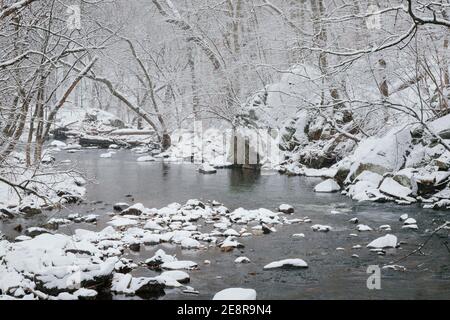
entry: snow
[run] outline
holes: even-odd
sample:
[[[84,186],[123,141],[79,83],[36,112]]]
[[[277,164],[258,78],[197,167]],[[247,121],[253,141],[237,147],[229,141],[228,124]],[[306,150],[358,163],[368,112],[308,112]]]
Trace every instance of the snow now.
[[[200,242],[194,239],[190,238],[184,238],[181,242],[181,247],[184,249],[197,249],[201,248],[201,246]]]
[[[388,248],[395,248],[397,245],[397,237],[394,235],[388,234],[384,236],[376,239],[371,242],[366,246],[369,248],[381,249]]]
[[[125,209],[121,212],[121,215],[129,215],[138,216],[142,214],[145,210],[145,206],[141,203],[137,203]]]
[[[157,160],[154,157],[150,156],[145,156],[137,158],[137,162],[153,162]]]
[[[55,140],[51,142],[50,145],[50,146],[58,148],[62,148],[61,149],[66,147],[67,146],[66,143],[65,143],[61,141]]]
[[[381,192],[394,197],[401,199],[410,200],[415,201],[409,196],[412,194],[412,190],[408,188],[403,186],[397,182],[392,178],[388,178],[390,177],[384,179],[380,187]]]
[[[144,229],[149,230],[164,230],[164,228],[159,224],[156,221],[150,220],[144,225]]]
[[[359,232],[372,231],[374,230],[370,227],[366,225],[361,224],[357,226],[357,229]]]
[[[110,221],[107,223],[117,228],[129,226],[138,224],[138,221],[132,219],[120,217],[115,217]]]
[[[417,221],[413,218],[409,218],[405,220],[404,223],[406,225],[410,225],[417,224]]]
[[[372,185],[376,187],[378,187],[378,186],[383,179],[383,177],[379,174],[370,171],[364,170],[366,171],[361,172],[355,179],[356,182],[361,181],[366,181],[368,182]]]
[[[200,173],[207,174],[213,174],[217,172],[217,170],[212,166],[208,164],[205,163],[200,166],[199,166],[198,170]]]
[[[97,296],[98,295],[97,291],[91,289],[81,288],[77,290],[72,294],[77,297],[88,298],[93,298]]]
[[[283,213],[290,214],[294,213],[294,207],[288,204],[281,204],[278,209],[278,211]]]
[[[405,229],[418,230],[418,226],[415,224],[410,224],[402,226],[402,229]]]
[[[227,229],[223,234],[223,235],[228,237],[229,236],[234,236],[239,237],[240,235],[240,233],[233,229]]]
[[[316,186],[314,189],[315,192],[320,193],[328,193],[337,192],[341,190],[340,186],[332,179],[327,179],[329,180],[324,181],[317,185]]]
[[[161,266],[162,269],[174,270],[185,269],[189,270],[194,269],[197,267],[197,263],[196,263],[192,261],[173,261],[169,262],[164,262]]]
[[[314,231],[323,232],[327,232],[331,230],[332,228],[329,226],[317,224],[316,224],[312,226],[311,225],[311,229]]]
[[[104,153],[100,155],[100,158],[112,158],[113,153],[111,152],[106,152],[108,153]]]
[[[234,262],[238,264],[249,263],[251,262],[249,258],[245,257],[240,257],[236,258]]]
[[[268,264],[264,266],[265,271],[266,270],[270,269],[283,268],[306,268],[309,266],[308,265],[304,260],[300,259],[286,259],[284,260],[276,261]]]
[[[297,233],[299,234],[293,234],[292,236],[295,238],[303,238],[306,236],[302,233]]]
[[[234,288],[230,288],[222,290],[214,295],[213,300],[256,300],[257,293],[254,289]]]
[[[183,271],[177,270],[173,270],[169,271],[165,271],[162,273],[161,273],[160,277],[165,278],[169,278],[181,283],[185,283],[190,281],[190,277],[189,274]]]

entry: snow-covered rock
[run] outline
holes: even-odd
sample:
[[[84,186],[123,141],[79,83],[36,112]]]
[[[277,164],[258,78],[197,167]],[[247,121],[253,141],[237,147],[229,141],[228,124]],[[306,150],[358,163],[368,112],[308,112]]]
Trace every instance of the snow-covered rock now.
[[[407,218],[404,222],[405,225],[412,225],[417,224],[417,221],[413,218]]]
[[[139,224],[138,223],[138,221],[136,220],[123,217],[115,217],[110,221],[107,223],[117,228],[125,227],[135,225]]]
[[[418,230],[418,226],[415,224],[409,224],[402,226],[402,230],[403,229]]]
[[[278,211],[286,214],[293,214],[294,212],[294,207],[288,204],[281,204],[278,209]]]
[[[374,230],[370,227],[366,225],[362,224],[361,224],[357,226],[357,230],[360,232],[372,231]]]
[[[181,261],[175,260],[177,261],[165,262],[161,265],[162,270],[163,269],[172,270],[179,270],[183,269],[190,270],[197,268],[198,264],[192,261]]]
[[[332,179],[328,179],[328,180],[322,182],[317,185],[316,186],[314,190],[315,192],[320,193],[330,193],[337,192],[341,190],[341,188],[337,182]]]
[[[238,257],[234,262],[238,264],[244,264],[249,263],[251,262],[249,258],[245,257]]]
[[[212,174],[217,173],[217,171],[214,167],[209,164],[205,163],[203,163],[203,164],[199,166],[198,170],[200,173],[207,174]]]
[[[257,293],[254,289],[232,288],[222,290],[214,295],[213,300],[256,300]]]
[[[299,234],[293,234],[292,236],[295,238],[303,238],[306,236],[302,233],[297,233]]]
[[[183,271],[177,270],[173,270],[169,271],[165,271],[162,273],[161,273],[160,277],[169,278],[170,278],[181,283],[187,283],[190,281],[190,277],[189,274]]]
[[[397,237],[394,235],[388,234],[384,236],[376,239],[371,242],[366,246],[369,248],[379,249],[390,248],[395,248],[397,245]]]
[[[202,247],[201,243],[198,241],[194,239],[190,238],[184,238],[181,242],[181,247],[184,249],[198,249]]]
[[[311,225],[311,229],[316,232],[329,232],[332,228],[330,226],[324,225],[316,224],[312,226]]]
[[[283,259],[285,260],[276,261],[268,264],[264,266],[265,271],[266,270],[270,269],[283,268],[306,268],[309,266],[308,265],[304,260],[300,259]]]
[[[414,201],[414,199],[410,197],[412,193],[411,189],[403,186],[392,178],[388,177],[389,178],[385,178],[381,184],[379,189],[381,192],[393,197],[410,201]]]
[[[120,214],[124,216],[125,215],[133,215],[138,216],[142,214],[145,210],[145,208],[143,204],[141,203],[137,203],[123,210]]]
[[[137,160],[137,162],[153,162],[157,160],[154,157],[150,156],[141,156],[143,157],[139,157]]]

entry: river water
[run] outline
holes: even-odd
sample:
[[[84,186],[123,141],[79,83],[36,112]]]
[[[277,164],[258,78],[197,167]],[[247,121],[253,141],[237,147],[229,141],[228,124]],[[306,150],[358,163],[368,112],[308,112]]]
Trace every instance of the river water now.
[[[332,225],[333,231],[327,233],[313,232],[310,224],[300,224],[276,226],[277,232],[266,235],[239,239],[245,248],[225,253],[216,248],[198,251],[194,250],[183,250],[168,244],[142,248],[139,253],[127,253],[136,263],[152,256],[157,249],[162,248],[169,254],[177,254],[178,259],[192,260],[199,263],[199,270],[190,271],[191,281],[189,285],[200,291],[198,295],[186,294],[177,289],[166,290],[166,295],[159,299],[211,299],[215,293],[225,288],[234,287],[254,288],[257,292],[259,299],[450,299],[450,254],[448,250],[448,233],[433,237],[423,251],[424,255],[414,255],[398,263],[408,268],[405,272],[389,270],[381,270],[381,290],[368,290],[366,282],[369,275],[366,271],[369,265],[385,265],[406,255],[429,237],[429,230],[436,228],[442,220],[448,219],[448,213],[422,209],[418,206],[400,206],[392,204],[357,203],[339,194],[317,194],[313,192],[314,186],[322,179],[299,177],[289,177],[276,174],[265,175],[247,170],[220,170],[214,175],[200,175],[192,164],[148,163],[137,163],[135,154],[127,151],[119,151],[110,159],[101,159],[99,150],[87,150],[74,154],[59,153],[58,160],[71,159],[73,164],[95,179],[96,183],[88,185],[87,200],[85,204],[70,207],[59,215],[63,215],[69,212],[92,213],[102,215],[97,225],[72,225],[60,231],[72,233],[74,228],[99,230],[106,226],[107,216],[115,202],[141,203],[150,208],[160,208],[172,202],[184,203],[187,199],[218,200],[230,209],[241,207],[248,209],[263,208],[275,210],[282,202],[295,206],[295,213],[291,218],[309,216],[314,224]],[[386,256],[380,256],[364,248],[370,241],[387,233],[378,231],[357,233],[355,225],[347,221],[354,217],[376,230],[380,225],[389,224],[392,228],[391,234],[395,234],[402,243],[400,248],[388,250]],[[273,261],[288,258],[302,258],[309,264],[309,269],[264,271],[263,266]],[[418,221],[419,231],[404,230],[398,217],[405,212]],[[155,272],[141,267],[132,272],[137,276],[154,276]],[[11,228],[15,222],[0,224],[0,228],[11,236],[15,235]],[[250,264],[237,265],[233,261],[240,256],[245,256],[252,260]],[[296,239],[291,236],[296,233],[305,233],[305,238]],[[26,226],[40,221],[20,221]],[[203,260],[211,260],[211,265],[204,265]],[[351,248],[358,244],[363,248],[358,250]],[[345,251],[336,251],[341,246]],[[356,253],[360,258],[351,257]],[[358,233],[358,237],[349,236]]]

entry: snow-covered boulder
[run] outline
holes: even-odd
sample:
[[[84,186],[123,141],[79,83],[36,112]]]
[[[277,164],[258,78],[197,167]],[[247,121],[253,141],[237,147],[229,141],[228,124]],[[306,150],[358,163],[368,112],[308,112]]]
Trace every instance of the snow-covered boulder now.
[[[304,260],[300,259],[287,259],[283,260],[277,261],[267,264],[264,268],[266,270],[280,268],[288,268],[286,269],[295,268],[306,268],[309,266],[308,265]]]
[[[189,274],[183,271],[177,270],[173,270],[169,271],[164,271],[159,277],[170,278],[181,283],[187,283],[190,281],[190,277]]]
[[[137,203],[123,210],[120,214],[124,216],[125,215],[133,215],[138,216],[142,214],[144,212],[145,208],[143,204],[141,203]]]
[[[413,218],[407,218],[404,222],[405,225],[412,225],[417,224],[417,221]]]
[[[206,163],[203,163],[203,164],[199,166],[198,171],[203,174],[213,174],[217,173],[217,170],[212,166]]]
[[[138,223],[138,221],[136,220],[123,217],[115,217],[110,221],[107,223],[117,228],[127,227],[130,226],[137,225]]]
[[[394,235],[388,234],[384,236],[376,239],[371,242],[366,246],[369,248],[379,249],[390,248],[395,248],[397,245],[397,237]]]
[[[245,257],[238,257],[234,262],[238,264],[244,264],[249,263],[251,262],[249,258]]]
[[[316,232],[329,232],[332,228],[330,226],[324,225],[316,224],[312,226],[311,225],[311,229]]]
[[[113,279],[112,284],[111,291],[118,294],[132,295],[136,295],[145,298],[163,295],[164,293],[165,284],[161,281],[155,278],[149,278],[141,277],[137,278],[133,277],[129,274],[125,274],[115,273]]]
[[[320,183],[315,187],[314,191],[318,193],[330,193],[337,192],[341,190],[341,188],[337,182],[332,179],[329,179]]]
[[[198,249],[202,247],[202,246],[199,241],[196,240],[191,238],[184,238],[181,242],[181,247],[184,249]]]
[[[154,157],[150,156],[144,156],[137,158],[137,162],[153,162],[157,160]]]
[[[190,270],[197,268],[198,264],[192,261],[181,261],[175,260],[177,261],[165,262],[161,265],[162,270],[163,269],[170,270],[179,270],[183,269]]]
[[[256,300],[257,293],[254,289],[234,288],[230,288],[222,290],[214,295],[213,300]]]
[[[392,178],[389,177],[384,179],[380,186],[379,190],[383,193],[396,198],[410,201],[414,201],[414,199],[410,197],[413,191],[409,188],[403,186]]]
[[[373,230],[372,228],[368,226],[363,224],[359,224],[357,227],[357,230],[360,232],[374,231]]]
[[[412,139],[409,128],[402,127],[400,128],[394,128],[381,137],[371,137],[360,142],[352,155],[348,159],[351,164],[348,178],[353,179],[355,178],[364,171],[368,171],[383,175],[389,172],[396,172],[403,166],[404,156],[410,147]]]
[[[281,204],[278,209],[278,211],[286,214],[293,214],[294,212],[294,207],[288,204]]]

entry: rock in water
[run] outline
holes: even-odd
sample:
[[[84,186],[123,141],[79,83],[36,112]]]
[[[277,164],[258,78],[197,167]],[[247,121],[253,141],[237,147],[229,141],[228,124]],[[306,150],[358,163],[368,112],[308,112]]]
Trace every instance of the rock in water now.
[[[320,193],[330,193],[337,192],[341,190],[341,187],[333,179],[329,179],[325,181],[324,181],[316,186],[314,190],[315,192]]]
[[[139,157],[137,160],[137,162],[153,162],[157,160],[151,156],[142,156],[144,157]]]
[[[250,259],[246,257],[238,257],[234,262],[238,264],[243,264],[250,263]]]
[[[389,234],[388,234],[384,236],[376,239],[367,245],[368,248],[382,249],[387,248],[395,248],[397,245],[397,237],[393,235]]]
[[[316,225],[311,226],[311,229],[316,232],[318,231],[319,232],[329,232],[332,228],[329,226],[316,224]]]
[[[167,271],[163,272],[160,276],[164,278],[170,278],[174,280],[184,284],[189,282],[190,281],[190,277],[189,274],[183,271],[177,270],[173,270],[171,271]]]
[[[403,199],[409,201],[413,201],[415,200],[409,196],[412,194],[412,190],[408,188],[403,186],[392,178],[388,177],[382,183],[379,189],[382,193],[392,196],[399,199]]]
[[[201,246],[200,242],[194,239],[190,238],[184,238],[181,242],[181,247],[184,249],[199,249]]]
[[[127,203],[116,203],[115,205],[114,203],[113,209],[116,211],[122,211],[128,208],[129,206],[129,204]]]
[[[290,205],[286,204],[283,204],[279,206],[278,211],[286,214],[293,214],[294,212],[294,207]]]
[[[256,292],[254,289],[234,288],[230,288],[222,290],[214,295],[213,300],[256,300],[256,296],[257,296]]]
[[[405,220],[404,223],[406,225],[413,225],[417,224],[417,221],[416,220],[412,218],[409,218]]]
[[[358,218],[353,218],[348,221],[350,222],[356,224],[360,221],[359,220]]]
[[[179,270],[184,269],[189,270],[193,269],[197,267],[197,263],[190,261],[173,261],[171,262],[166,262],[161,265],[162,270],[163,269],[170,270]]]
[[[308,266],[306,262],[304,260],[300,259],[286,259],[284,260],[276,261],[266,265],[264,268],[266,270],[270,269],[283,268],[289,268],[287,269],[296,268],[307,268]]]
[[[198,169],[199,172],[203,174],[213,174],[217,173],[217,170],[212,166],[208,164],[204,163]]]
[[[357,227],[357,229],[359,232],[372,231],[374,230],[370,227],[366,225],[360,224]]]
[[[121,212],[120,214],[123,215],[133,215],[138,216],[142,214],[145,209],[144,205],[142,203],[138,203],[134,205],[129,207]]]

